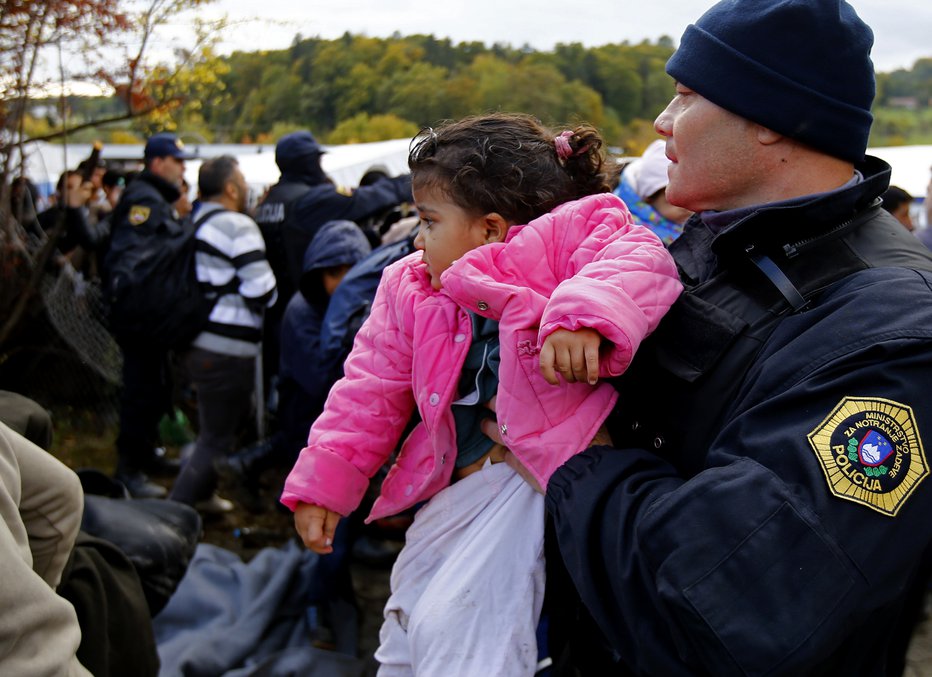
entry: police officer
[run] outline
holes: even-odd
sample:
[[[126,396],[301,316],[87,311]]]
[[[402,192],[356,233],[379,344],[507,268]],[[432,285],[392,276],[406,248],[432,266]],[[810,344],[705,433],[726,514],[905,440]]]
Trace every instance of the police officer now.
[[[284,224],[290,220],[295,202],[315,185],[326,179],[319,171],[319,157],[324,151],[309,132],[301,131],[283,136],[276,145],[275,160],[281,172],[280,180],[268,192],[256,210],[255,217],[265,240],[269,260],[280,286],[280,294],[277,306],[286,306],[295,288],[287,279],[288,267],[283,235]],[[288,287],[282,286],[287,282]]]
[[[117,335],[123,357],[123,384],[120,407],[120,428],[116,443],[118,458],[115,477],[124,483],[134,497],[163,497],[166,493],[165,488],[149,481],[147,473],[176,473],[178,464],[156,453],[159,420],[171,407],[171,389],[169,356],[165,349],[139,340],[130,340]],[[132,230],[132,237],[145,237],[156,232],[160,225],[168,221],[179,221],[172,204],[179,198],[186,160],[191,158],[175,135],[168,133],[158,133],[148,139],[144,152],[145,168],[127,186],[112,215],[112,242],[122,240],[120,230]],[[104,261],[104,279],[106,283],[113,256],[118,256],[120,251],[111,248]]]
[[[696,213],[670,248],[681,271],[685,291],[618,382],[619,404],[608,431],[612,437],[571,459],[546,482],[546,501],[558,547],[548,558],[555,674],[597,675],[901,675],[907,643],[922,606],[932,561],[932,483],[925,444],[932,434],[932,257],[878,203],[892,172],[886,163],[865,155],[874,93],[871,31],[844,0],[722,0],[686,30],[666,69],[676,82],[676,95],[655,122],[671,162],[667,199]]]
[[[382,179],[354,190],[335,186],[321,168],[321,158],[325,151],[309,131],[299,131],[281,137],[276,146],[276,163],[281,171],[281,179],[271,189],[256,212],[256,220],[265,238],[268,258],[279,285],[279,299],[266,315],[264,346],[264,361],[267,373],[276,372],[278,363],[278,329],[284,309],[297,288],[302,273],[303,257],[308,245],[322,225],[333,220],[361,221],[401,203],[411,201],[410,175]]]

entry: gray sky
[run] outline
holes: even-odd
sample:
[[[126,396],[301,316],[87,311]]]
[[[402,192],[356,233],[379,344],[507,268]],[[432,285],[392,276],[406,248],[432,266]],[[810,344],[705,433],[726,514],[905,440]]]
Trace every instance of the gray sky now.
[[[427,33],[459,41],[503,42],[518,46],[525,44],[547,51],[559,42],[580,42],[589,47],[613,42],[653,40],[665,34],[677,41],[686,25],[700,16],[714,0],[571,0],[433,0],[262,0],[217,0],[199,11],[206,16],[224,13],[237,24],[225,34],[220,51],[278,49],[288,46],[297,32],[306,37],[336,38],[346,31],[384,38],[397,31],[402,34]],[[916,58],[932,56],[932,2],[928,0],[849,0],[862,18],[875,30],[873,60],[879,72],[911,67]]]

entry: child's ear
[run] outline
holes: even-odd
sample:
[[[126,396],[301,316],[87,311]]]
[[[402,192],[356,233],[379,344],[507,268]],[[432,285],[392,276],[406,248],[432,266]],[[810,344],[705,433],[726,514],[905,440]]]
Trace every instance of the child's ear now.
[[[502,216],[496,212],[484,215],[483,220],[483,225],[485,232],[486,243],[501,242],[505,240],[510,223]]]

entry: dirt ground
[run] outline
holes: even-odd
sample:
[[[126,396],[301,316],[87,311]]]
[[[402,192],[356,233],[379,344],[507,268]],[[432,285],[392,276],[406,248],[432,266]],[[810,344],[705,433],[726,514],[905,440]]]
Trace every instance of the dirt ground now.
[[[220,516],[204,516],[202,541],[236,552],[247,562],[263,547],[278,547],[295,537],[291,513],[278,505],[277,498],[285,472],[270,470],[263,474],[259,487],[259,500],[246,502],[246,493],[236,487],[221,484],[217,493],[234,501],[234,511]],[[113,471],[115,460],[114,442],[117,428],[112,422],[103,421],[78,410],[52,410],[55,429],[53,453],[73,469],[95,468],[109,474]],[[351,564],[352,577],[360,614],[359,657],[369,661],[369,669],[366,674],[375,674],[375,664],[372,656],[378,644],[378,633],[382,618],[382,610],[389,593],[390,563],[376,566],[357,560]],[[177,457],[181,452],[180,445],[167,445],[169,456]],[[397,539],[385,543],[390,551],[400,549],[401,544]],[[171,478],[151,478],[167,488],[171,486]],[[256,507],[264,507],[260,513]],[[250,503],[253,510],[246,509]]]
[[[236,500],[238,491],[233,487],[221,485],[218,493],[234,501],[235,510],[220,517],[205,517],[203,541],[238,553],[246,562],[262,547],[279,547],[289,539],[296,539],[291,512],[279,506],[277,500],[284,474],[273,471],[264,473],[260,489],[261,504],[268,506],[262,513],[251,512]],[[382,620],[382,611],[389,594],[390,563],[376,567],[355,559],[351,565],[352,579],[360,614],[359,657],[369,660],[369,668],[366,674],[374,675],[377,665],[372,657],[378,645],[378,635]],[[401,542],[387,543],[390,548],[400,549]],[[248,537],[239,536],[245,529],[251,532]]]
[[[925,608],[925,620],[918,626],[913,635],[907,655],[904,677],[932,677],[932,593],[927,593]]]

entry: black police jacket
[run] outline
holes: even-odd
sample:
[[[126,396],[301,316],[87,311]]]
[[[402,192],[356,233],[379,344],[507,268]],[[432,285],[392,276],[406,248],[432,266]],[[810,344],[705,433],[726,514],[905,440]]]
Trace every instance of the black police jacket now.
[[[301,276],[303,260],[307,247],[321,226],[332,220],[348,220],[357,222],[395,205],[412,200],[410,174],[396,177],[382,179],[374,183],[351,190],[339,189],[330,183],[318,184],[302,195],[294,205],[292,215],[284,226],[284,242],[288,260],[288,269],[292,284],[296,289]]]
[[[63,230],[57,241],[57,249],[63,254],[67,254],[79,246],[88,251],[93,251],[97,245],[96,232],[88,223],[83,208],[67,207],[56,205],[39,214],[37,220],[45,234],[49,234],[62,223]]]
[[[905,648],[924,597],[932,559],[932,485],[924,442],[932,437],[932,258],[916,239],[878,207],[876,198],[889,184],[889,166],[870,157],[860,169],[866,180],[853,187],[792,206],[759,209],[715,235],[695,216],[672,247],[686,290],[618,382],[620,400],[610,425],[614,448],[594,447],[568,461],[549,481],[546,500],[562,561],[588,613],[568,603],[565,589],[552,596],[557,663],[563,674],[728,675],[884,675],[901,673]],[[590,614],[605,640],[596,642]]]
[[[104,258],[102,276],[106,284],[108,277],[108,272],[112,265],[112,257],[120,256],[120,248],[113,245],[127,239],[126,232],[133,232],[132,238],[143,237],[158,232],[159,226],[164,224],[172,233],[180,229],[179,220],[173,204],[181,196],[178,188],[159,176],[145,169],[127,185],[118,203],[111,214],[110,221],[111,227],[110,238]]]
[[[273,317],[279,317],[293,294],[297,289],[289,273],[289,257],[284,238],[285,227],[293,218],[293,208],[298,199],[312,189],[312,185],[299,179],[288,179],[283,176],[281,180],[271,188],[256,211],[255,218],[265,241],[267,258],[279,285],[279,293]],[[299,253],[303,256],[303,250]]]

